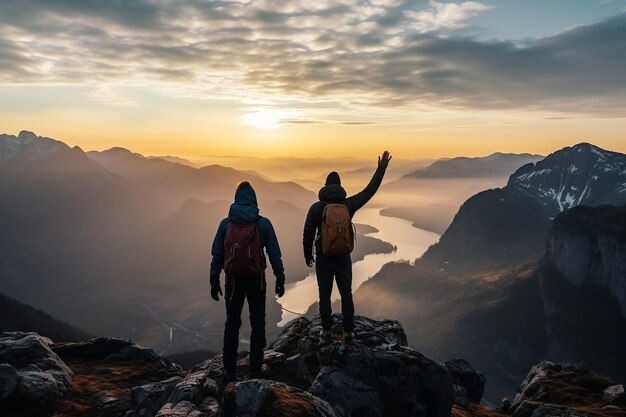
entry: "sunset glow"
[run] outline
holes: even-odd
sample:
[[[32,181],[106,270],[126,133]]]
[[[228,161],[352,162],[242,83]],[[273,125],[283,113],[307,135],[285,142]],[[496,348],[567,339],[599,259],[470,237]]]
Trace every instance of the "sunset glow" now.
[[[221,155],[279,156],[284,155],[370,155],[384,145],[409,157],[437,157],[459,155],[484,155],[496,151],[544,153],[588,139],[608,149],[626,151],[623,135],[626,101],[623,43],[626,32],[626,1],[550,2],[512,0],[475,2],[337,0],[312,3],[304,2],[169,2],[141,0],[98,3],[98,7],[83,7],[71,2],[33,2],[0,2],[0,122],[3,132],[14,134],[25,128],[90,150],[124,146],[146,154],[175,154],[198,160]]]

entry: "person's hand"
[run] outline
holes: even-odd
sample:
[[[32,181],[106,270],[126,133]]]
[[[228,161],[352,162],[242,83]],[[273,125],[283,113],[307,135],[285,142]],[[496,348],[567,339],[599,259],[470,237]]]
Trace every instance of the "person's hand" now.
[[[217,284],[218,285],[212,285],[211,288],[211,296],[215,301],[219,301],[219,295],[223,295],[222,292],[221,285]]]
[[[308,267],[312,267],[314,263],[314,259],[312,258],[309,258],[305,259],[306,264]]]
[[[285,291],[285,288],[283,283],[281,283],[277,282],[275,286],[275,292],[278,297],[279,298],[283,296]]]
[[[392,158],[388,151],[384,151],[383,155],[378,157],[378,166],[383,168],[385,169],[387,168],[389,163]]]

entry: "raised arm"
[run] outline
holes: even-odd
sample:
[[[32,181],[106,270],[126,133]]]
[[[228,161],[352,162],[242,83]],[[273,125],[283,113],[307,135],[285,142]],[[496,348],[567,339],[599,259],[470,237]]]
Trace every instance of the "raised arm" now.
[[[353,214],[362,207],[374,196],[381,184],[387,167],[392,157],[390,155],[388,151],[385,151],[382,156],[378,156],[378,166],[372,178],[366,187],[360,192],[346,199],[346,204],[352,215]]]

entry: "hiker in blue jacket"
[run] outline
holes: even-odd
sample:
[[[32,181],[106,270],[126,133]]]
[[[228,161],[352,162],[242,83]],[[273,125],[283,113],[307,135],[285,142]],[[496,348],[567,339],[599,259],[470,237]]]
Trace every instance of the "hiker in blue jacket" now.
[[[305,263],[310,267],[315,263],[319,294],[319,307],[322,327],[321,338],[326,343],[332,339],[331,331],[333,323],[331,304],[331,297],[334,279],[336,280],[341,299],[341,305],[343,320],[343,338],[346,343],[352,343],[354,338],[354,307],[352,295],[352,263],[350,253],[353,249],[354,237],[351,220],[355,213],[362,207],[374,196],[381,184],[391,157],[386,150],[378,159],[378,166],[372,178],[366,187],[358,193],[349,197],[342,186],[339,174],[333,171],[327,177],[325,186],[321,188],[318,194],[319,200],[310,207],[306,219],[303,232],[303,242]],[[328,213],[326,208],[336,209],[339,205],[339,212]],[[325,230],[329,230],[330,241],[326,242]],[[324,245],[330,246],[330,253],[324,253]],[[333,224],[325,222],[337,213],[338,217],[332,218]],[[334,248],[336,242],[341,242],[342,248]],[[337,231],[331,229],[341,226]],[[341,215],[342,208],[344,211],[342,220]]]
[[[225,290],[226,318],[224,335],[223,360],[226,380],[232,381],[236,379],[236,368],[239,332],[242,322],[241,318],[244,302],[247,298],[249,308],[251,329],[250,344],[250,378],[262,377],[263,350],[266,345],[265,331],[266,269],[265,253],[267,253],[276,279],[275,292],[278,297],[283,297],[285,277],[278,240],[270,220],[260,215],[255,191],[249,182],[243,181],[236,189],[234,202],[230,207],[228,217],[220,222],[211,250],[212,258],[210,273],[211,297],[218,302],[221,294],[220,275],[222,268],[225,272]]]

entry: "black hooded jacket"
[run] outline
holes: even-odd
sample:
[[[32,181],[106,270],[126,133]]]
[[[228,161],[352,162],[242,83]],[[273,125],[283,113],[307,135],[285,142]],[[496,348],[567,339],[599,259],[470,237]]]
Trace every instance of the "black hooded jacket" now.
[[[378,167],[368,185],[360,192],[348,198],[344,188],[338,184],[333,184],[327,185],[320,189],[318,195],[319,201],[310,206],[304,226],[303,237],[304,255],[307,262],[313,258],[313,245],[315,240],[316,251],[319,255],[321,252],[321,241],[315,239],[320,230],[323,212],[325,206],[330,203],[338,203],[346,205],[350,214],[350,218],[374,196],[381,184],[385,173],[385,168]]]

